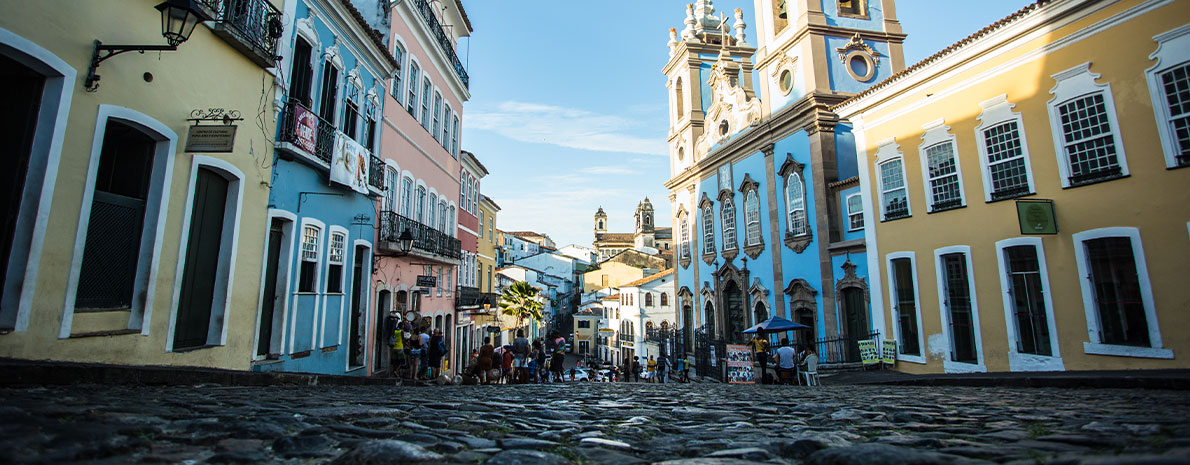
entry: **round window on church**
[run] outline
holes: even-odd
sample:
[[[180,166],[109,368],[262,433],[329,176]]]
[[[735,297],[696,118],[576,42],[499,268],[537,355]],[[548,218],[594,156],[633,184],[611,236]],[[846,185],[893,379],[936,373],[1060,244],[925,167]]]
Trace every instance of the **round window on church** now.
[[[729,125],[727,121],[723,119],[718,127],[718,132],[721,137],[728,135],[729,129]]]
[[[844,61],[848,73],[856,80],[865,82],[870,80],[874,77],[876,69],[875,62],[867,53],[858,50],[854,50],[847,54]]]
[[[788,95],[792,89],[792,71],[789,69],[782,69],[779,75],[779,89],[783,95]]]

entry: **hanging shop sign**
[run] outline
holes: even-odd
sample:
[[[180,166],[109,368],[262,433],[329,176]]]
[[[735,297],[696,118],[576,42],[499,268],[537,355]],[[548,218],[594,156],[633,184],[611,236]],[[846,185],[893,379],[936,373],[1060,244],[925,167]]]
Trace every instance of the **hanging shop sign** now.
[[[199,109],[191,111],[191,118],[186,119],[194,124],[189,127],[187,139],[184,151],[189,152],[228,153],[234,150],[235,135],[238,127],[232,123],[236,121],[242,121],[238,111],[219,108]]]
[[[1058,230],[1054,209],[1053,201],[1048,199],[1017,199],[1016,207],[1021,234],[1028,235],[1046,235],[1057,234]]]
[[[370,159],[367,150],[354,140],[342,133],[336,133],[330,169],[330,181],[348,186],[353,190],[365,195],[369,193],[367,184]]]
[[[316,150],[316,143],[318,119],[316,115],[312,112],[299,105],[293,105],[294,116],[293,141],[298,147],[310,154],[315,154]]]
[[[417,275],[416,286],[427,287],[431,288],[436,287],[436,277],[431,275]]]

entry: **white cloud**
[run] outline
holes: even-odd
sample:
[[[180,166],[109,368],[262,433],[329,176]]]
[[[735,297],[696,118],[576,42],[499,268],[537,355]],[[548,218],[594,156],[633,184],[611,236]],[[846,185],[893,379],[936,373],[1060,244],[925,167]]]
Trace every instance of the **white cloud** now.
[[[487,111],[480,109],[468,111],[467,125],[471,128],[493,131],[503,136],[517,141],[548,144],[571,148],[596,151],[632,153],[652,155],[667,155],[667,145],[661,138],[642,138],[627,133],[642,126],[640,122],[617,116],[600,114],[584,110],[540,104],[511,101],[507,101],[498,105],[496,111]]]
[[[580,172],[585,174],[600,175],[632,175],[641,174],[639,171],[619,166],[594,166],[581,169]]]

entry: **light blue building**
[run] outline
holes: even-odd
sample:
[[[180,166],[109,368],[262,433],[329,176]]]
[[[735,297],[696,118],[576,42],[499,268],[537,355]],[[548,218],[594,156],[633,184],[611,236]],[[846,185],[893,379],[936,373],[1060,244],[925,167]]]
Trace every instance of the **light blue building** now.
[[[368,375],[382,370],[375,349],[384,315],[375,315],[370,303],[377,207],[374,202],[382,193],[383,165],[375,154],[379,147],[378,127],[387,78],[392,75],[395,63],[385,44],[350,3],[337,0],[312,0],[286,3],[284,17],[290,20],[281,43],[281,59],[273,84],[277,86],[278,133],[271,161],[274,165],[269,200],[269,231],[265,240],[264,267],[253,366],[255,370]]]
[[[831,107],[904,69],[901,44],[905,36],[892,12],[893,0],[757,0],[757,47],[749,45],[743,16],[737,9],[733,17],[716,12],[710,0],[701,0],[687,7],[684,27],[670,30],[671,59],[665,67],[670,105],[670,188],[677,255],[675,287],[685,349],[695,351],[702,367],[709,370],[711,353],[722,368],[723,344],[742,344],[747,338],[741,331],[774,315],[810,326],[810,330],[794,332],[795,343],[816,343],[822,362],[841,364],[859,362],[855,341],[874,337],[883,313],[870,309],[863,211],[851,128],[831,113]]]

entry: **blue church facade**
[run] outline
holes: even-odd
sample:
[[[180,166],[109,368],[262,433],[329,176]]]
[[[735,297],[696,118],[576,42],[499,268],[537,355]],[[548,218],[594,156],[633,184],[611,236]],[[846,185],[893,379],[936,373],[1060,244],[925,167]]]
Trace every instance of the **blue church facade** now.
[[[376,329],[383,319],[370,304],[377,199],[383,192],[383,164],[375,154],[379,149],[379,128],[386,78],[393,73],[394,61],[385,46],[350,3],[333,0],[314,0],[307,2],[287,2],[285,17],[294,21],[286,25],[277,80],[278,130],[269,203],[269,231],[265,241],[264,261],[253,370],[362,375],[371,374],[370,366],[380,364],[373,348]]]
[[[711,1],[704,0],[687,7],[684,30],[670,29],[671,61],[665,66],[671,106],[670,148],[671,178],[665,185],[670,189],[678,260],[675,289],[686,351],[694,350],[701,368],[722,367],[722,348],[708,350],[710,346],[745,342],[744,329],[776,315],[811,327],[792,333],[796,344],[816,344],[822,362],[843,364],[860,362],[855,341],[880,337],[873,328],[883,327],[881,312],[870,310],[862,196],[860,192],[854,142],[849,127],[829,111],[830,106],[904,69],[900,46],[904,37],[895,18],[885,15],[893,0],[850,1],[818,0],[757,2],[758,47],[748,44],[742,14],[737,10],[731,27],[716,14]],[[753,70],[760,80],[753,85]]]

